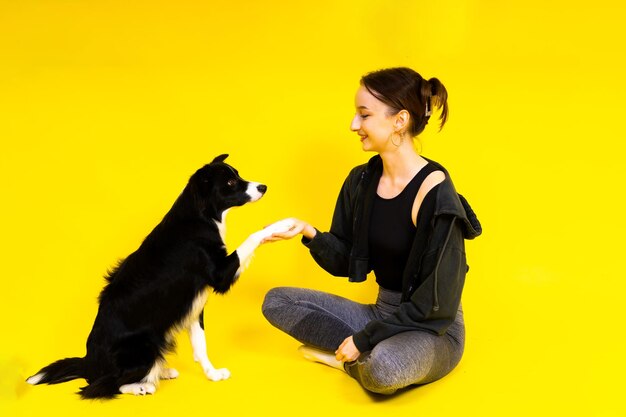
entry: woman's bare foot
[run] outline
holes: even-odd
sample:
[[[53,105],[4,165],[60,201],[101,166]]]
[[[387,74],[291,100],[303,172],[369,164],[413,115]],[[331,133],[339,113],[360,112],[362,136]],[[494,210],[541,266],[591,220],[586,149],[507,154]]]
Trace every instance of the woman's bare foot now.
[[[305,359],[315,362],[318,362],[332,367],[340,370],[345,371],[343,362],[337,360],[332,352],[325,351],[305,345],[301,345],[297,350],[301,352]]]

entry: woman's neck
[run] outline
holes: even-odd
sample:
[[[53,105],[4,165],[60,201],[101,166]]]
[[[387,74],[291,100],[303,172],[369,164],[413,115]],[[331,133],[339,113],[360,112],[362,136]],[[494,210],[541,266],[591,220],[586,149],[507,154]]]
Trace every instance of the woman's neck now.
[[[396,149],[380,153],[383,164],[383,177],[387,178],[392,182],[398,182],[402,183],[409,179],[413,178],[416,173],[428,162],[425,159],[421,157],[413,147],[412,143],[406,145],[409,146],[402,145]]]

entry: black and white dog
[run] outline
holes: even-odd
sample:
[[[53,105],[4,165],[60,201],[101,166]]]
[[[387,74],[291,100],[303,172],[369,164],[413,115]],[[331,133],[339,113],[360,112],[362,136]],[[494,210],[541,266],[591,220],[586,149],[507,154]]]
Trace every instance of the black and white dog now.
[[[264,185],[243,180],[235,169],[224,162],[228,155],[221,155],[192,175],[186,187],[163,219],[145,239],[138,249],[121,262],[106,278],[108,282],[99,297],[99,310],[87,342],[87,352],[84,358],[68,358],[52,363],[27,380],[31,384],[54,384],[84,377],[89,384],[80,391],[81,398],[113,398],[119,393],[142,395],[154,393],[160,379],[169,379],[178,377],[178,371],[166,367],[164,355],[174,350],[176,333],[181,329],[189,332],[195,360],[199,362],[208,378],[215,381],[229,378],[229,370],[214,368],[207,356],[202,313],[210,288],[217,293],[227,292],[247,265],[262,240],[273,233],[287,231],[291,226],[288,220],[278,222],[249,236],[233,253],[227,254],[224,238],[224,219],[227,209],[260,199],[268,188]]]

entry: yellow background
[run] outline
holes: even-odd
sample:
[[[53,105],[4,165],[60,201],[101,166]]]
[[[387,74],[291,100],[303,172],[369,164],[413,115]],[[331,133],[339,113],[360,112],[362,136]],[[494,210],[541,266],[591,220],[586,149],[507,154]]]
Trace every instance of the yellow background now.
[[[622,313],[624,284],[623,215],[625,75],[624,54],[626,12],[621,1],[352,1],[153,1],[1,0],[0,5],[0,183],[1,277],[0,412],[1,416],[60,415],[170,415],[182,413],[242,415],[408,415],[623,416],[624,343]],[[373,282],[352,285],[324,274],[297,240],[260,247],[250,268],[227,296],[209,298],[206,317],[209,356],[217,366],[230,367],[230,381],[209,383],[191,357],[189,343],[183,335],[171,363],[182,373],[178,380],[164,382],[155,396],[144,398],[125,397],[111,402],[81,402],[75,394],[83,380],[53,386],[29,387],[22,380],[56,358],[84,355],[84,344],[94,318],[103,274],[117,259],[129,255],[167,211],[192,172],[218,154],[227,153],[244,178],[269,184],[268,194],[258,203],[233,210],[227,220],[229,248],[233,249],[251,232],[282,217],[297,216],[326,231],[339,187],[350,168],[372,156],[361,151],[357,136],[348,129],[353,113],[353,97],[361,75],[374,69],[403,65],[412,67],[426,77],[438,76],[449,90],[450,120],[440,134],[432,125],[420,138],[423,154],[444,164],[483,222],[484,236],[467,244],[470,269],[464,294],[467,334],[466,353],[460,365],[445,379],[385,400],[370,396],[342,372],[304,361],[295,350],[299,344],[270,326],[260,313],[264,293],[276,284],[314,287],[368,302],[376,294]]]

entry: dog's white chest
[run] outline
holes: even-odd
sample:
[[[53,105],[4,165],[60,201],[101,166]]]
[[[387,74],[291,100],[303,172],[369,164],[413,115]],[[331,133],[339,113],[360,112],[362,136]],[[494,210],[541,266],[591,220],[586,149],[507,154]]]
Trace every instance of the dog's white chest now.
[[[225,248],[226,245],[226,240],[225,242],[226,232],[225,219],[228,212],[228,210],[225,210],[222,214],[221,221],[215,221],[215,223],[218,229],[221,238]]]

